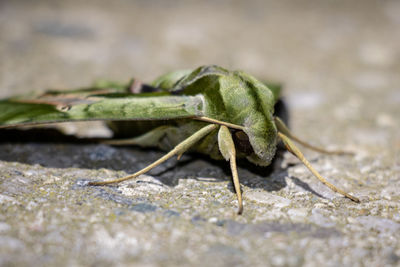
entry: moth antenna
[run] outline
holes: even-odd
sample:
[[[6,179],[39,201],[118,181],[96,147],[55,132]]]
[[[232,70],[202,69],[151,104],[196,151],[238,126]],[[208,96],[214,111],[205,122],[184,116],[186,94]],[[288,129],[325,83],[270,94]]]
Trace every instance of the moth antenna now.
[[[238,125],[227,122],[221,121],[207,117],[202,116],[200,117],[195,117],[194,119],[211,123],[221,125],[223,125],[229,128],[240,130],[244,131],[245,127],[243,126]]]
[[[315,151],[326,154],[329,154],[334,155],[332,154],[341,155],[354,155],[354,152],[349,151],[337,150],[326,150],[326,149],[314,146],[304,141],[292,134],[288,128],[284,123],[279,117],[274,117],[275,123],[277,127],[279,132],[283,133],[285,135],[303,146]]]
[[[278,131],[278,135],[284,143],[287,149],[293,154],[311,171],[314,176],[318,178],[321,182],[327,186],[332,190],[335,192],[339,193],[355,202],[359,203],[360,201],[359,199],[347,193],[343,190],[337,187],[329,182],[323,177],[313,168],[309,162],[304,156],[300,150],[296,147],[289,137],[288,137],[284,134]]]

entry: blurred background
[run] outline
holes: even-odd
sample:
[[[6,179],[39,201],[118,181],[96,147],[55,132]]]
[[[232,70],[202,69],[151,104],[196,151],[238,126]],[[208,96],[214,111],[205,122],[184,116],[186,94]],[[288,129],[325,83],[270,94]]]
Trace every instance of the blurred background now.
[[[27,90],[26,84],[31,84],[31,89],[51,87],[72,87],[90,83],[97,78],[110,78],[127,81],[132,75],[147,81],[166,71],[182,68],[192,68],[205,64],[217,64],[232,69],[242,69],[259,77],[282,81],[290,87],[324,91],[344,82],[365,93],[375,90],[384,90],[391,86],[389,69],[399,70],[400,18],[400,3],[396,1],[232,1],[227,0],[207,1],[150,0],[132,1],[125,0],[107,1],[5,1],[0,1],[1,71],[0,87],[2,96]]]

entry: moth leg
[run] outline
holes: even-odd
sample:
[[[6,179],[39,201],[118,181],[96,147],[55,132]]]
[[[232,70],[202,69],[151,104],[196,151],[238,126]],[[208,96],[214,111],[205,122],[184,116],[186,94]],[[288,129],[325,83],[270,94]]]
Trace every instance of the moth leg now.
[[[172,135],[177,136],[177,131],[179,131],[178,127],[173,126],[169,126],[163,125],[165,126],[160,126],[142,135],[133,138],[119,139],[109,139],[101,140],[100,143],[119,146],[120,145],[134,145],[142,147],[158,147],[164,150],[169,150],[159,142],[166,135]],[[179,161],[185,151],[177,154],[177,158]]]
[[[282,133],[293,140],[306,147],[310,149],[321,153],[328,154],[334,154],[345,155],[343,154],[353,155],[354,153],[352,152],[340,150],[328,150],[314,146],[303,141],[297,137],[292,134],[288,128],[284,123],[279,117],[274,117],[275,123],[278,129],[278,131]]]
[[[288,137],[284,134],[278,131],[278,135],[284,143],[289,152],[293,154],[310,170],[314,176],[318,178],[321,182],[327,186],[332,190],[335,192],[339,193],[355,202],[359,203],[360,201],[359,199],[353,196],[338,188],[329,182],[324,178],[315,170],[304,156],[300,150],[296,147],[289,137]]]
[[[97,182],[90,182],[89,185],[105,185],[115,183],[117,183],[134,178],[149,171],[150,170],[177,154],[180,154],[189,149],[193,145],[208,134],[219,126],[215,124],[211,124],[202,128],[186,139],[180,143],[173,149],[165,155],[151,164],[139,171],[131,175],[113,180]]]
[[[113,139],[101,140],[100,142],[104,144],[115,145],[135,145],[145,147],[149,147],[153,146],[154,148],[154,144],[157,144],[160,139],[164,136],[171,127],[172,126],[168,126],[164,125],[165,126],[160,126],[142,135],[133,138],[119,139]]]
[[[225,160],[229,161],[231,169],[233,180],[238,202],[238,214],[242,214],[243,210],[243,204],[240,186],[236,163],[236,152],[233,140],[231,134],[229,130],[226,126],[222,125],[219,130],[218,135],[218,141],[219,149]]]

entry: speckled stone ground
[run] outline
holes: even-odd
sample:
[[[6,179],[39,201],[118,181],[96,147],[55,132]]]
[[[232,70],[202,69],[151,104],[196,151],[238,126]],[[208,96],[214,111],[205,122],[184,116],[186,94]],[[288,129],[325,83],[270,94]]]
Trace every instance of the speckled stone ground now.
[[[65,134],[58,134],[51,130],[32,132],[0,132],[0,266],[107,266],[111,264],[125,266],[301,266],[395,266],[400,264],[400,127],[400,3],[396,1],[251,1],[78,1],[62,1],[0,1],[0,97],[46,88],[72,88],[87,85],[99,78],[128,81],[133,75],[147,82],[165,71],[214,63],[232,69],[242,69],[261,78],[284,82],[292,130],[314,144],[357,151],[356,157],[327,156],[304,150],[313,165],[331,181],[359,197],[363,202],[356,204],[332,192],[320,183],[288,153],[283,153],[270,169],[254,168],[243,162],[239,170],[246,210],[242,216],[236,215],[236,202],[227,164],[194,155],[185,155],[179,162],[172,160],[135,180],[117,186],[101,187],[86,187],[87,180],[120,177],[141,168],[164,154],[158,151],[84,143],[64,135],[105,136],[110,133],[99,124],[59,125]]]

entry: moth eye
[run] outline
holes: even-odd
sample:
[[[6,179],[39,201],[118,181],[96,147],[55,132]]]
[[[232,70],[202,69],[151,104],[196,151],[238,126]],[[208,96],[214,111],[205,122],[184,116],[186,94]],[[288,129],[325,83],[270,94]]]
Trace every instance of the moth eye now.
[[[56,109],[63,112],[69,111],[71,108],[71,106],[69,105],[64,104],[60,104],[56,106]]]
[[[235,131],[235,135],[239,140],[244,141],[248,141],[249,139],[247,135],[242,131],[237,131],[236,133]]]
[[[236,131],[233,136],[233,139],[237,150],[248,155],[250,155],[252,152],[253,154],[253,149],[249,141],[249,139],[246,133],[242,131]]]

